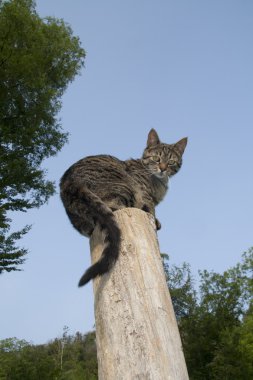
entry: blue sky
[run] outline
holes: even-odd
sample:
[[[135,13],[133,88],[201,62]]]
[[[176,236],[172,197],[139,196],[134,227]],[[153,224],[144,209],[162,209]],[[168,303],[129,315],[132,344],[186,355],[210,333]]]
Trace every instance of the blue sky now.
[[[164,1],[136,0],[121,2],[115,0],[97,1],[37,0],[37,11],[43,17],[47,15],[65,19],[79,37],[87,53],[85,68],[68,89],[63,98],[63,106],[59,116],[64,130],[70,132],[69,144],[54,158],[48,160],[43,164],[48,170],[48,177],[58,182],[64,171],[73,163],[84,156],[103,153],[123,159],[140,157],[144,149],[149,129],[155,128],[163,142],[173,143],[185,136],[189,138],[182,169],[171,181],[170,190],[166,198],[157,208],[157,215],[162,224],[162,230],[158,232],[161,251],[169,254],[173,263],[179,264],[185,261],[191,264],[194,275],[200,269],[222,271],[238,262],[242,253],[253,245],[252,199],[253,189],[252,167],[253,161],[253,19],[253,1],[215,0],[211,1],[195,0]],[[78,279],[90,263],[88,240],[72,229],[57,194],[46,205],[26,214],[15,214],[13,226],[16,230],[26,224],[33,224],[33,228],[21,243],[30,250],[23,271],[1,275],[1,290],[0,339],[14,336],[41,344],[61,334],[64,325],[69,326],[70,332],[91,330],[94,325],[92,285],[77,289]]]

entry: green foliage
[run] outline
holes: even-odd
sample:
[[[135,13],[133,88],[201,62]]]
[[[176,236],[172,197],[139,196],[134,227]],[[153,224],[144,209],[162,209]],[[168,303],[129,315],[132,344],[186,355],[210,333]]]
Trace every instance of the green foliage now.
[[[173,304],[174,311],[177,319],[179,321],[185,316],[187,316],[192,313],[195,309],[197,305],[197,296],[196,292],[194,288],[194,281],[193,277],[191,273],[189,264],[183,263],[181,267],[175,265],[171,266],[169,264],[169,256],[165,254],[162,254],[164,268],[171,297]]]
[[[4,270],[8,272],[18,270],[17,266],[24,263],[24,255],[26,254],[26,250],[22,248],[21,249],[16,247],[16,241],[18,240],[25,234],[29,231],[30,227],[31,226],[27,226],[20,231],[13,233],[8,236],[5,235],[8,231],[8,228],[3,228],[0,232],[0,274]]]
[[[205,271],[199,272],[200,276],[199,293],[195,292],[189,266],[185,263],[182,267],[170,266],[167,258],[164,262],[168,286],[170,290],[177,318],[185,354],[188,369],[191,380],[209,380],[228,379],[245,380],[253,378],[253,288],[252,284],[253,260],[253,247],[242,255],[242,263],[240,263],[221,274]]]
[[[54,18],[41,19],[36,12],[34,0],[12,0],[0,1],[0,145],[0,271],[9,271],[17,269],[17,265],[23,263],[26,250],[15,248],[15,241],[20,239],[28,230],[28,226],[19,232],[8,237],[11,221],[6,215],[11,211],[26,211],[34,207],[38,207],[45,203],[54,192],[54,183],[46,179],[46,171],[40,167],[43,160],[56,154],[67,141],[67,134],[63,133],[56,117],[61,105],[60,99],[69,84],[82,67],[85,55],[78,38],[73,36],[71,28],[62,21]]]
[[[55,380],[97,380],[97,363],[96,356],[95,333],[90,333],[83,335],[77,332],[75,336],[71,336],[65,333],[61,339],[56,339],[48,344],[35,346],[25,341],[21,341],[14,338],[7,339],[0,342],[0,380],[5,380],[9,379],[14,380]]]

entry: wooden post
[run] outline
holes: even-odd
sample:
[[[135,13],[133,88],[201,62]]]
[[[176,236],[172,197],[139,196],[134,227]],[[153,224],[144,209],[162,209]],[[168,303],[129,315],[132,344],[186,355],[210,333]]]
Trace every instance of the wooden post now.
[[[188,376],[182,349],[181,341],[174,312],[166,282],[159,250],[154,220],[153,216],[135,208],[126,208],[115,212],[115,216],[122,232],[121,250],[119,259],[113,269],[107,274],[95,279],[93,283],[94,288],[95,306],[96,336],[98,356],[98,362],[99,380],[188,380]],[[93,263],[97,261],[101,254],[103,247],[103,235],[97,227],[90,240]]]

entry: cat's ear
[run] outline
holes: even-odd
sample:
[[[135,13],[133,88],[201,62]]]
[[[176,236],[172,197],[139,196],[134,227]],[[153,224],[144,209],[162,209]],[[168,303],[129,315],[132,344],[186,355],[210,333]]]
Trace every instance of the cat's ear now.
[[[160,144],[160,142],[157,132],[153,129],[151,129],[148,135],[147,146],[147,147],[151,147],[156,145],[159,144]]]
[[[182,139],[175,144],[176,147],[179,151],[181,155],[183,155],[185,148],[187,144],[188,139],[186,138],[184,138]]]

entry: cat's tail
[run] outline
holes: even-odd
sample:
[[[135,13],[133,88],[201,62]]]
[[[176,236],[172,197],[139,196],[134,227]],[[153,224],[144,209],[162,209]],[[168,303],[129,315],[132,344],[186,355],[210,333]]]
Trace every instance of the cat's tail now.
[[[109,207],[97,196],[93,193],[87,189],[83,190],[85,191],[79,190],[80,198],[89,203],[89,208],[95,216],[96,223],[100,225],[101,229],[105,232],[105,241],[106,245],[102,253],[101,258],[97,262],[87,269],[81,278],[78,285],[80,287],[84,285],[96,277],[104,274],[110,270],[114,265],[119,255],[120,243],[120,239],[121,233],[113,213]]]

